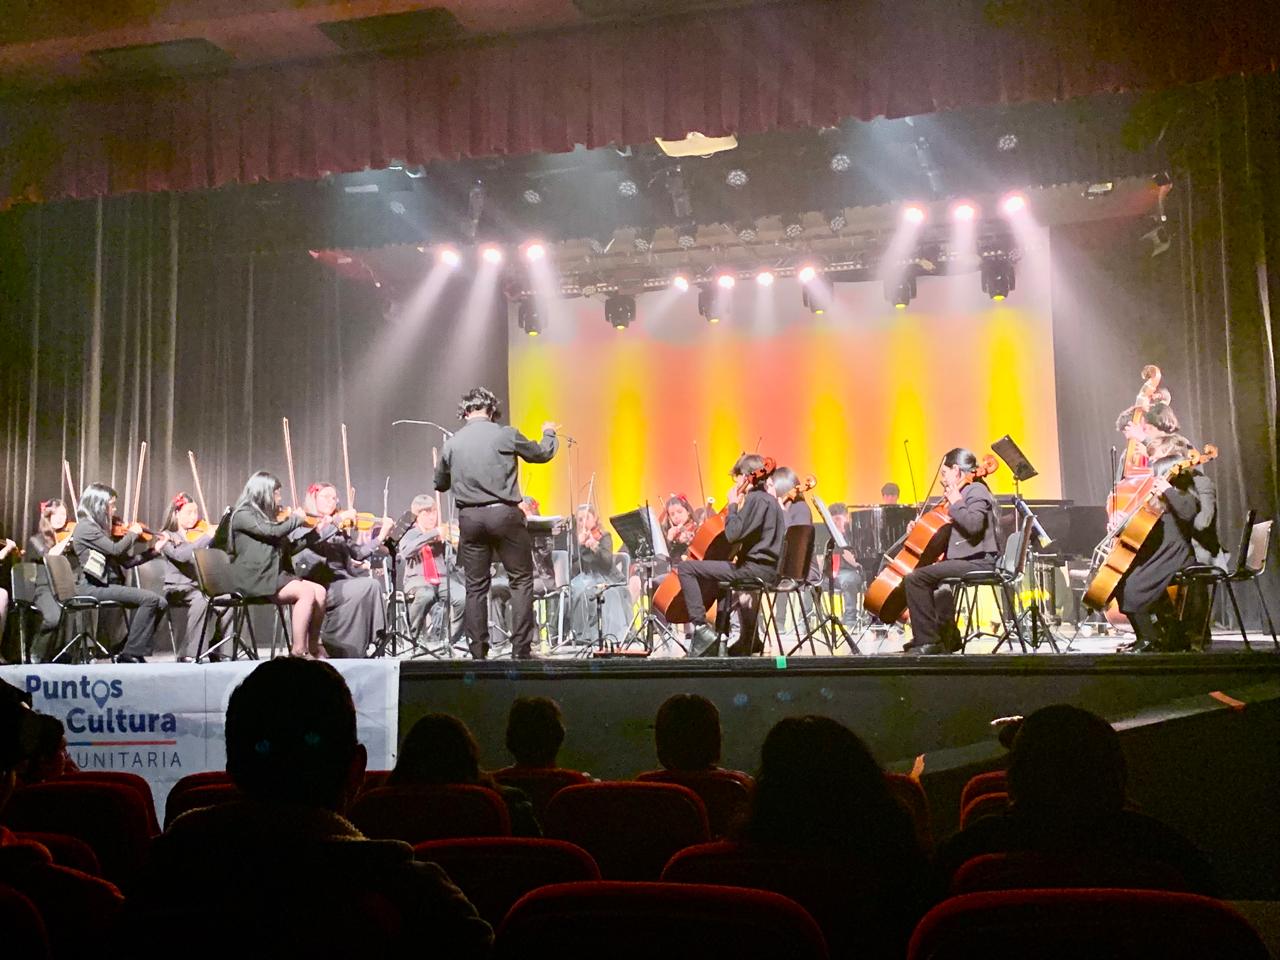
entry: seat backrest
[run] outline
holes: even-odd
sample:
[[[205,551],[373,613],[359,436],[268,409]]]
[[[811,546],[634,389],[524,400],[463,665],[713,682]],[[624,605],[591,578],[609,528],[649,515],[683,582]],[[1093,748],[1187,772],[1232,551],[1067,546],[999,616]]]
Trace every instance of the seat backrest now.
[[[1236,577],[1248,576],[1247,564],[1250,544],[1251,544],[1257,513],[1257,509],[1249,508],[1241,532],[1235,556],[1235,568],[1233,572]]]
[[[1130,857],[1111,857],[1098,849],[1076,854],[1032,851],[986,854],[967,860],[952,876],[951,893],[958,894],[1000,890],[1044,888],[1118,888],[1187,891],[1189,887],[1186,878],[1169,864]]]
[[[165,828],[167,829],[174,820],[188,811],[204,807],[214,806],[235,801],[242,797],[241,790],[233,783],[218,783],[214,782],[190,787],[175,795],[171,793],[165,808]]]
[[[904,774],[886,773],[885,777],[891,794],[910,813],[917,838],[923,850],[931,851],[934,844],[930,811],[927,796],[920,781]]]
[[[230,557],[226,552],[210,547],[196,549],[193,553],[199,586],[202,592],[209,597],[222,596],[235,591]]]
[[[78,771],[64,775],[66,779],[122,784],[136,792],[146,808],[153,835],[161,831],[156,817],[154,799],[150,783],[139,775],[125,771],[103,770],[89,770],[87,771]]]
[[[780,578],[800,582],[806,580],[813,557],[815,540],[815,527],[808,523],[800,523],[786,529],[783,549],[779,567]]]
[[[451,784],[426,786],[384,786],[361,793],[350,808],[348,818],[368,837],[376,839],[396,839],[413,844],[430,840],[456,837],[507,836],[511,834],[510,816],[502,797],[490,789],[475,785]]]
[[[223,769],[222,771],[203,771],[185,775],[173,784],[166,799],[166,806],[171,803],[185,791],[195,787],[211,783],[231,783],[231,776]]]
[[[816,922],[795,902],[775,893],[739,888],[684,884],[599,882],[560,884],[538,888],[517,901],[496,933],[495,958],[553,957],[574,960],[606,956],[614,960],[651,960],[655,957],[679,958],[714,955],[743,960],[815,960],[829,955]]]
[[[636,776],[636,781],[641,782],[673,783],[684,786],[694,791],[703,802],[707,812],[709,830],[712,838],[725,837],[748,812],[754,782],[749,776],[732,771],[719,769],[693,772],[664,770],[647,771]]]
[[[552,550],[552,566],[554,574],[556,588],[561,589],[567,587],[570,581],[570,565],[569,552],[565,550]]]
[[[1008,776],[1006,770],[994,770],[977,774],[970,778],[962,790],[960,801],[960,808],[961,812],[973,800],[984,793],[1007,792],[1008,786]]]
[[[56,597],[60,602],[64,602],[76,596],[76,578],[70,562],[64,555],[46,555],[44,566],[49,579],[50,587]]]
[[[11,592],[14,603],[29,606],[34,604],[37,590],[40,582],[40,564],[25,562],[14,564],[11,574]]]
[[[966,806],[961,810],[959,825],[961,830],[977,820],[985,817],[999,815],[1005,812],[1008,808],[1008,794],[1003,792],[983,793],[976,797]]]
[[[548,805],[543,826],[547,836],[574,842],[593,856],[606,879],[633,880],[657,880],[668,859],[679,849],[710,839],[706,808],[696,793],[686,787],[667,783],[611,782],[574,785],[558,791]]]
[[[1250,530],[1249,543],[1244,563],[1245,571],[1252,576],[1260,576],[1265,572],[1267,556],[1269,551],[1273,520],[1267,520],[1252,524]]]
[[[591,777],[577,771],[559,768],[550,768],[542,769],[509,767],[492,774],[499,783],[520,789],[529,796],[536,815],[540,822],[552,797],[564,787],[591,782]]]
[[[61,833],[80,838],[93,849],[101,864],[104,878],[126,889],[145,859],[152,834],[145,806],[135,790],[120,784],[62,778],[57,780],[25,787],[15,791],[2,815],[3,822],[13,830]]]
[[[416,859],[438,863],[486,921],[496,928],[514,903],[531,890],[550,884],[600,880],[599,868],[587,852],[568,842],[549,839],[517,837],[485,837],[429,841],[415,846]]]
[[[50,956],[49,940],[42,917],[34,904],[24,895],[12,887],[0,883],[0,929],[3,933],[6,954],[11,957],[35,960],[41,960]]]
[[[141,589],[163,596],[165,592],[164,584],[165,568],[165,561],[158,557],[138,565],[133,568],[136,586]]]
[[[1022,525],[1016,526],[1007,539],[997,564],[997,570],[1005,580],[1015,579],[1021,575],[1025,559],[1025,552],[1023,548],[1027,541],[1027,531],[1031,521],[1027,519]]]
[[[391,771],[387,770],[366,770],[363,779],[361,787],[361,792],[378,788],[386,785],[386,781],[390,775]]]
[[[1039,889],[966,894],[943,901],[923,918],[911,939],[908,960],[957,960],[981,956],[985,960],[1009,960],[1028,957],[1047,960],[1071,957],[1152,958],[1175,960],[1209,957],[1230,957],[1234,960],[1264,960],[1269,954],[1256,932],[1240,914],[1222,901],[1191,894],[1148,890],[1104,889]]]
[[[14,833],[20,840],[33,842],[45,847],[49,852],[55,865],[75,869],[94,877],[102,878],[102,869],[97,857],[92,848],[84,841],[70,835],[38,831],[22,831]]]

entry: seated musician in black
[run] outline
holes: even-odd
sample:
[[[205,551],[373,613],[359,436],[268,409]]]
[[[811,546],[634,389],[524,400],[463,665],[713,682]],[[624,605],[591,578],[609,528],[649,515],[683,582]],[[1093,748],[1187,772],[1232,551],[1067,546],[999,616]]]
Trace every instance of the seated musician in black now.
[[[694,630],[690,645],[690,656],[702,656],[715,647],[717,640],[716,631],[707,623],[701,588],[702,583],[723,584],[738,580],[759,579],[768,584],[776,582],[784,540],[785,522],[783,511],[777,500],[766,489],[767,478],[763,478],[748,490],[743,481],[764,467],[764,458],[752,453],[739,458],[731,474],[735,479],[735,486],[730,495],[725,530],[727,542],[739,546],[733,561],[683,560],[675,565]],[[747,604],[739,604],[741,631],[739,641],[729,652],[748,654],[758,652],[756,636],[756,611]]]
[[[951,652],[958,648],[950,589],[939,590],[940,581],[973,571],[992,569],[999,551],[997,532],[997,504],[985,482],[973,476],[979,465],[975,453],[963,448],[954,448],[945,455],[940,475],[944,496],[949,505],[950,533],[944,559],[915,569],[903,579],[913,636],[912,641],[904,647],[904,652],[927,654]]]

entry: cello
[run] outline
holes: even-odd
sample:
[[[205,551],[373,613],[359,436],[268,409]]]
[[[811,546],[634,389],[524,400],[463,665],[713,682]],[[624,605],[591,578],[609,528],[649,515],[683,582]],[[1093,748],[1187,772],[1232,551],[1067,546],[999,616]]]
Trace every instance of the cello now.
[[[923,513],[913,524],[896,555],[892,557],[867,588],[864,597],[864,608],[886,624],[903,619],[907,609],[904,582],[906,576],[919,567],[931,564],[942,558],[949,538],[951,523],[948,500],[944,499],[937,506]],[[983,459],[970,478],[961,484],[961,488],[976,479],[990,475],[999,467],[996,457],[988,453]]]
[[[699,528],[685,554],[685,560],[731,560],[736,553],[737,545],[729,542],[725,536],[725,524],[728,514],[728,505],[718,513],[709,513]],[[670,623],[691,623],[679,576],[673,570],[668,572],[653,595],[652,606]],[[742,478],[737,486],[739,491],[749,489],[767,478],[777,466],[773,458],[765,457],[763,466]],[[703,601],[709,617],[712,605],[719,596],[719,586],[709,582],[703,586]]]

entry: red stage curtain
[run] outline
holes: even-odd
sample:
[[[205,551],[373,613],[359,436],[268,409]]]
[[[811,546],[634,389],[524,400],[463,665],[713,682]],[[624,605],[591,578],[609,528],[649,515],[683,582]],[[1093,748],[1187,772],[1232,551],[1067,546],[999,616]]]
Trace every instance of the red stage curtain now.
[[[134,191],[184,190],[380,167],[393,157],[415,164],[463,157],[569,151],[576,142],[592,147],[642,142],[656,135],[679,138],[692,129],[711,135],[833,124],[850,117],[898,116],[989,104],[1060,99],[1109,91],[1152,89],[1230,74],[1274,71],[1280,52],[1280,23],[1273,0],[1081,0],[846,0],[802,3],[483,41],[424,55],[258,69],[158,85],[82,89],[0,105],[0,207],[17,201],[77,198]]]

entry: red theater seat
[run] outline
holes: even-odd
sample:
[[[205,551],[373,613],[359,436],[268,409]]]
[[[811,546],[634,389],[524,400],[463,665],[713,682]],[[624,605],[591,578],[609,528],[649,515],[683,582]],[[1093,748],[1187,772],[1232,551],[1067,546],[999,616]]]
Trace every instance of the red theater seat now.
[[[736,771],[719,769],[693,772],[664,770],[641,773],[635,779],[640,782],[672,783],[687,787],[697,794],[706,808],[710,833],[713,838],[727,836],[739,820],[747,814],[755,781],[747,775]]]
[[[539,888],[524,896],[512,908],[497,932],[494,955],[502,960],[550,956],[562,960],[704,960],[711,956],[747,960],[816,960],[829,956],[819,927],[800,905],[775,893],[726,887],[657,883],[596,882],[563,884]]]
[[[945,901],[926,914],[913,935],[908,954],[909,960],[1026,960],[1065,960],[1069,958],[1106,958],[1110,960],[1203,960],[1210,957],[1237,960],[1266,960],[1269,954],[1255,931],[1239,913],[1220,901],[1192,894],[1145,890],[1103,889],[1040,889],[966,894]]]
[[[136,774],[123,771],[105,771],[80,771],[65,775],[65,779],[84,780],[95,782],[115,783],[130,787],[137,792],[143,801],[148,813],[153,835],[160,833],[160,827],[157,819],[153,794],[150,783],[144,778]]]
[[[185,789],[175,797],[172,793],[166,805],[165,814],[165,825],[166,829],[181,815],[192,810],[232,802],[242,798],[242,792],[232,783],[211,782]]]
[[[1000,815],[1008,810],[1008,794],[1001,792],[982,794],[976,797],[966,806],[962,810],[960,818],[960,830],[981,818]]]
[[[536,815],[540,822],[552,797],[564,787],[592,782],[590,777],[578,771],[559,768],[534,768],[508,767],[493,773],[494,778],[503,785],[518,788],[529,796]]]
[[[983,795],[993,793],[1008,793],[1008,778],[1006,770],[997,770],[978,774],[969,779],[962,790],[959,807],[961,812],[974,800]]]
[[[50,948],[44,922],[38,910],[31,900],[14,888],[6,885],[0,885],[0,931],[2,931],[6,956],[28,960],[43,960],[50,956]]]
[[[415,846],[417,859],[438,863],[466,895],[483,918],[496,928],[513,904],[531,890],[551,884],[600,880],[599,869],[588,853],[575,845],[557,840],[511,837],[486,837],[429,841]]]
[[[26,787],[15,791],[3,813],[3,822],[15,831],[30,831],[66,834],[81,839],[93,849],[101,864],[104,878],[125,889],[145,860],[152,834],[146,809],[136,790],[119,784],[63,779]]]
[[[361,791],[365,791],[375,789],[385,785],[391,771],[387,770],[367,770],[364,775]]]
[[[606,880],[657,880],[666,862],[679,849],[709,840],[706,810],[698,795],[686,787],[663,783],[613,782],[584,784],[564,788],[551,799],[543,825],[548,836],[576,843],[592,855]]]
[[[230,775],[224,771],[207,771],[194,773],[184,776],[174,783],[170,790],[166,800],[166,806],[188,789],[213,783],[232,783]]]
[[[923,850],[931,851],[934,846],[930,811],[927,796],[920,781],[904,774],[886,773],[886,778],[891,793],[911,815],[917,838]]]
[[[413,844],[452,837],[507,836],[511,834],[510,818],[505,802],[497,793],[480,785],[449,785],[380,787],[359,794],[347,816],[367,837],[379,839],[398,839]]]
[[[1042,888],[1118,888],[1186,891],[1190,888],[1185,877],[1171,866],[1157,862],[1130,858],[1110,857],[1098,851],[1076,855],[1021,851],[1013,853],[985,854],[966,861],[953,876],[951,884],[952,895],[987,891]]]
[[[20,831],[14,833],[20,840],[34,842],[44,847],[49,853],[56,865],[71,868],[91,876],[101,878],[102,870],[98,859],[92,848],[86,843],[78,838],[63,834],[44,832]]]

